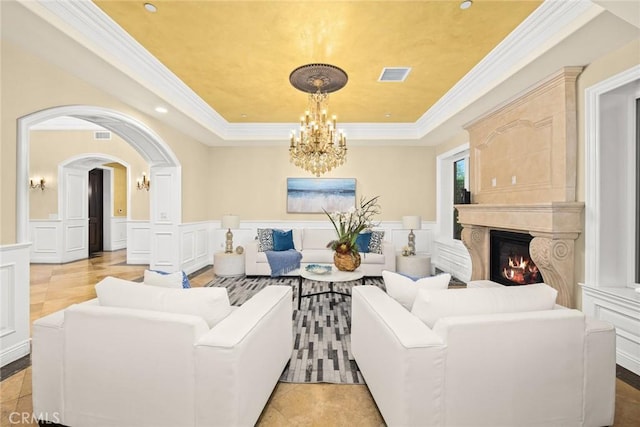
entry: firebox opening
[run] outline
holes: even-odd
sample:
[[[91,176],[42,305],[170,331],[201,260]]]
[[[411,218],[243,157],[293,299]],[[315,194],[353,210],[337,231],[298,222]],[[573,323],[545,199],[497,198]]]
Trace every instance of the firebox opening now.
[[[531,258],[529,250],[529,245],[533,237],[526,233],[521,233],[497,230],[490,230],[490,280],[509,286],[530,284],[544,282],[541,273]]]

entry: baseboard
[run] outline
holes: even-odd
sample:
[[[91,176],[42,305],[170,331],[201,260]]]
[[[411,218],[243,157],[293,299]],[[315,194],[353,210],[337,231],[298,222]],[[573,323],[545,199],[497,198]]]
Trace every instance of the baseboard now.
[[[640,375],[640,360],[636,357],[634,357],[628,353],[621,351],[618,347],[616,354],[616,360],[617,364],[623,367],[637,375]]]
[[[11,347],[2,351],[0,354],[0,366],[4,366],[17,360],[29,354],[30,354],[30,338],[24,341],[14,345]]]

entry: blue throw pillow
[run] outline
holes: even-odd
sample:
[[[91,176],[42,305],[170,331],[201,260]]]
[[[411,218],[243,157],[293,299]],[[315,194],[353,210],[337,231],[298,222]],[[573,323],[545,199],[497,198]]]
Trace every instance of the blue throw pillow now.
[[[286,231],[274,229],[273,232],[273,251],[285,251],[290,249],[294,249],[294,246],[292,234],[292,230]]]
[[[366,232],[368,233],[361,233],[357,236],[356,243],[359,252],[364,253],[368,253],[369,251],[369,246],[371,238],[371,232]]]
[[[189,279],[188,278],[187,274],[183,271],[182,272],[182,288],[184,289],[191,288]],[[169,273],[157,270],[149,270],[158,273],[162,275],[167,275],[171,273]]]

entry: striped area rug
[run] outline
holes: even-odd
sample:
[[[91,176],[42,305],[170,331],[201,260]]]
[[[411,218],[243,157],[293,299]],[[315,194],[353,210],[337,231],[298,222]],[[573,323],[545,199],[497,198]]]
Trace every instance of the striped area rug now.
[[[364,380],[351,353],[350,342],[351,310],[351,297],[334,294],[328,294],[302,298],[300,311],[297,307],[297,295],[298,277],[284,277],[278,278],[260,277],[223,278],[219,276],[207,285],[227,288],[231,305],[240,305],[265,286],[274,285],[292,285],[294,310],[292,320],[294,343],[291,359],[281,376],[280,381],[296,383],[329,383],[364,384]],[[303,295],[328,290],[328,283],[303,280]],[[334,284],[334,290],[350,293],[351,286],[361,285],[361,280],[350,282]],[[366,284],[384,287],[382,278],[366,278]]]

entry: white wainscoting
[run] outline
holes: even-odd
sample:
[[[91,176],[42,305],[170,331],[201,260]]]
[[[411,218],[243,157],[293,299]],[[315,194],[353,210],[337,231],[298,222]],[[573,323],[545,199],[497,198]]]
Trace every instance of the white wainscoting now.
[[[432,265],[440,270],[448,273],[462,281],[466,282],[471,279],[471,259],[467,249],[464,246],[461,241],[450,239],[450,241],[436,240],[434,244],[436,249],[434,258],[432,256]]]
[[[188,274],[190,274],[208,265],[212,264],[213,258],[213,253],[209,250],[210,242],[210,231],[213,226],[212,222],[198,222],[196,223],[188,223],[179,225],[179,231],[181,250],[181,269]]]
[[[127,217],[115,217],[111,216],[105,223],[104,232],[104,251],[114,251],[123,249],[127,247]]]
[[[30,318],[30,296],[29,292],[30,280],[29,260],[30,252],[29,243],[0,246],[0,366],[4,366],[30,353],[30,332],[29,328]]]
[[[62,263],[63,240],[62,229],[62,220],[29,220],[29,238],[32,243],[30,247],[30,260],[34,263]]]
[[[149,221],[129,220],[126,224],[128,241],[127,246],[127,264],[149,264],[151,256],[151,227]]]
[[[608,287],[593,287],[582,284],[582,311],[588,315],[612,323],[616,329],[616,362],[640,376],[640,296],[632,288]]]

